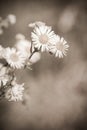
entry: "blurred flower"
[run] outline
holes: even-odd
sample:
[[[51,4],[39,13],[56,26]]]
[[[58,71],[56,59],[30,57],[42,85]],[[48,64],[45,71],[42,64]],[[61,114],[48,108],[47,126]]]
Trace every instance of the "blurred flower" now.
[[[39,52],[35,52],[30,59],[30,61],[32,64],[35,63],[40,60],[41,56]]]
[[[54,35],[54,31],[52,31],[52,28],[44,25],[37,27],[36,26],[31,34],[33,44],[36,49],[41,50],[41,52],[46,51],[48,51],[48,45],[53,43],[55,34]]]
[[[31,47],[31,42],[25,39],[24,35],[21,34],[19,35],[20,34],[16,35],[17,43],[15,45],[16,49],[21,52],[22,52],[22,54],[26,59],[29,58],[29,57],[31,53],[30,51]]]
[[[67,56],[66,55],[66,51],[67,51],[69,46],[66,41],[65,41],[63,37],[61,38],[57,35],[55,38],[55,44],[54,45],[50,47],[50,52],[54,54],[55,54],[56,58],[58,55],[59,58],[63,58],[63,55]]]
[[[77,13],[78,15],[78,10],[76,9],[71,8],[73,7],[70,7],[66,8],[60,16],[60,18],[58,20],[58,27],[62,32],[63,30],[63,34],[65,31],[65,33],[70,31],[74,25],[76,21]]]
[[[0,44],[0,59],[2,59],[4,54],[4,49]]]
[[[34,28],[35,26],[39,26],[37,27],[41,26],[45,26],[45,23],[40,21],[36,21],[38,22],[31,23],[27,26]]]
[[[12,86],[9,88],[8,89],[5,94],[5,98],[9,101],[22,101],[23,99],[23,94],[24,88],[24,84],[14,84],[14,86]]]
[[[17,52],[15,48],[8,48],[10,47],[6,48],[5,56],[4,57],[9,65],[15,69],[15,68],[19,69],[23,67],[25,62],[25,59],[23,55],[21,55],[23,54],[18,51]]]
[[[21,40],[25,39],[25,36],[23,34],[19,33],[18,34],[17,33],[15,37],[16,39],[17,40]]]
[[[16,16],[12,14],[9,14],[7,17],[9,23],[11,24],[15,24],[16,22]]]
[[[2,17],[0,17],[0,35],[4,34],[3,33],[3,29],[5,28],[8,28],[10,22],[10,24],[15,24],[16,22],[16,16],[11,14],[9,15],[8,15],[6,19],[2,19]]]

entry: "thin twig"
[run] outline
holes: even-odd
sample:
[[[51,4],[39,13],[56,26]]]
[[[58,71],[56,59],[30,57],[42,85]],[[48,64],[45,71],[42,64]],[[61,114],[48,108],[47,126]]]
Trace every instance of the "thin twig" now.
[[[31,58],[36,51],[37,50],[34,50],[29,57],[29,60]]]

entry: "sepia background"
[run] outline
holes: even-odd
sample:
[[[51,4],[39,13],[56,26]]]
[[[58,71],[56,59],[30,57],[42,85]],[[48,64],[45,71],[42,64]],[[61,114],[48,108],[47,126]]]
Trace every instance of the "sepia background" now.
[[[24,101],[22,102],[9,102],[5,100],[0,101],[0,130],[87,130],[87,4],[86,0],[27,0],[4,0],[0,2],[0,16],[4,18],[9,14],[13,14],[17,16],[17,21],[15,25],[8,28],[4,30],[4,34],[0,36],[0,44],[5,47],[9,46],[11,47],[16,43],[15,36],[17,33],[21,33],[25,35],[27,39],[31,41],[30,36],[32,29],[28,27],[28,24],[32,22],[39,21],[45,22],[48,25],[52,26],[53,30],[62,37],[63,36],[69,44],[69,50],[67,56],[62,59],[55,58],[49,54],[41,54],[41,60],[34,64],[32,67],[33,70],[21,70],[16,73],[18,78],[17,79],[19,83],[25,82],[25,86]]]

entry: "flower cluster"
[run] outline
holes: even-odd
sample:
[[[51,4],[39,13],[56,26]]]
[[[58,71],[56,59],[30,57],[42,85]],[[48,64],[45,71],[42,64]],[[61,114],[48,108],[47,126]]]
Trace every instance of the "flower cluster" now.
[[[0,19],[0,35],[4,34],[3,33],[3,29],[5,28],[9,28],[7,27],[11,24],[12,25],[16,23],[16,16],[12,14],[10,14],[4,19],[3,20],[1,16]]]
[[[24,83],[22,84],[18,84],[16,80],[15,71],[17,69],[21,69],[30,68],[32,64],[36,63],[41,57],[41,52],[48,52],[52,54],[56,57],[63,58],[64,54],[65,56],[69,46],[67,43],[64,38],[60,38],[60,36],[56,34],[55,33],[52,29],[52,27],[48,26],[44,23],[39,21],[40,22],[37,22],[29,24],[29,28],[30,26],[33,30],[31,33],[31,41],[27,40],[23,34],[17,34],[15,38],[16,38],[16,44],[11,48],[9,47],[5,48],[0,45],[0,59],[4,60],[4,63],[0,63],[0,98],[4,97],[5,98],[9,101],[18,101],[23,100]],[[15,21],[13,16],[11,15],[9,15],[8,19],[9,19],[11,24],[15,23],[13,22]]]
[[[33,23],[29,24],[30,25],[28,26],[33,28],[33,32],[31,33],[32,43],[34,47],[35,48],[39,51],[43,52],[46,51],[55,55],[56,57],[63,58],[63,54],[64,55],[66,56],[66,52],[67,52],[69,46],[64,38],[59,36],[60,35],[55,34],[55,33],[52,29],[52,27],[46,25],[45,23],[41,22],[37,22]]]

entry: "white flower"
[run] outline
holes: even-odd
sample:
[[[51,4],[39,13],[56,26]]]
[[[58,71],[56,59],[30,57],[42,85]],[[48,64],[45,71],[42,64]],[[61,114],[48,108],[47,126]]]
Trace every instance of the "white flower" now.
[[[69,46],[66,41],[65,41],[63,37],[61,38],[57,35],[55,38],[55,44],[49,47],[50,48],[50,52],[54,54],[55,54],[56,57],[63,58],[63,55],[67,56],[66,55],[66,51],[67,51]]]
[[[3,64],[0,63],[0,88],[3,83],[4,87],[11,79],[12,78],[10,74],[9,76],[9,71],[10,71],[8,67],[4,67]]]
[[[17,52],[15,48],[8,48],[10,47],[6,48],[5,56],[4,57],[9,65],[15,69],[15,68],[19,69],[23,67],[25,62],[25,59],[23,55],[21,55],[23,54],[18,51]]]
[[[16,39],[17,40],[21,40],[25,39],[25,36],[23,34],[19,33],[18,34],[17,33],[15,37]]]
[[[31,34],[32,40],[34,47],[38,49],[39,50],[41,50],[41,52],[46,51],[48,51],[48,45],[52,44],[54,41],[54,39],[55,35],[53,30],[52,32],[52,28],[48,26],[42,25],[43,26],[35,27],[32,33]]]
[[[16,41],[18,42],[15,44],[16,49],[21,52],[22,52],[22,54],[26,59],[29,58],[29,57],[31,53],[30,51],[31,47],[31,42],[25,39],[21,39]]]
[[[8,20],[10,24],[15,24],[16,22],[16,16],[12,14],[9,14],[7,17]]]
[[[32,64],[35,63],[40,60],[41,56],[39,52],[35,52],[37,53],[34,53],[30,59],[30,61]]]
[[[76,10],[75,8],[72,12],[72,7],[70,8],[71,7],[64,9],[64,10],[61,14],[58,20],[58,28],[64,33],[66,33],[70,31],[74,25],[75,24],[78,12],[77,8]],[[69,19],[68,20],[68,18],[69,18]]]
[[[23,94],[24,88],[24,84],[15,84],[15,85],[9,88],[8,89],[5,94],[5,98],[9,100],[7,101],[22,101],[23,99]]]
[[[40,21],[36,21],[38,22],[31,23],[28,25],[29,27],[34,28],[36,26],[41,26],[45,25],[45,23]]]
[[[4,49],[0,44],[0,59],[2,59],[4,55]]]

